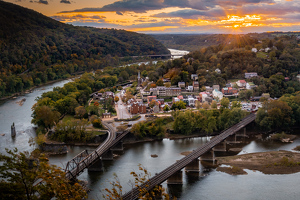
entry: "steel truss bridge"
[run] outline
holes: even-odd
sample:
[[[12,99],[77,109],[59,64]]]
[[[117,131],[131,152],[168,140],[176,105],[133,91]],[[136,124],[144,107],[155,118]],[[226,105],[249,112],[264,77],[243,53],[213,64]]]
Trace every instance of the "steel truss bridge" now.
[[[104,142],[100,145],[94,151],[90,152],[86,150],[85,150],[80,153],[67,163],[65,170],[66,174],[66,178],[70,180],[75,180],[77,176],[79,176],[85,169],[90,167],[98,161],[102,159],[103,155],[104,155],[108,152],[115,146],[127,135],[129,131],[124,131],[123,133],[117,134],[114,130],[112,126],[105,122],[101,122],[108,130],[108,136]]]

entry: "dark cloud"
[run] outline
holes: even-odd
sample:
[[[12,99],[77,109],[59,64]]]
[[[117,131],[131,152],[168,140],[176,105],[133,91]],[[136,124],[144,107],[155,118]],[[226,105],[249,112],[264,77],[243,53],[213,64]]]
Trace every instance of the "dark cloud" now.
[[[65,15],[55,15],[50,17],[58,21],[74,20],[76,21],[78,20],[79,21],[91,19],[101,21],[101,22],[107,17],[103,16],[97,16],[99,15],[90,16],[79,14],[73,16]]]
[[[178,23],[176,22],[178,21],[170,22],[162,21],[164,22],[148,23],[136,24],[128,26],[130,28],[142,28],[157,27],[173,26],[182,26],[182,24]]]
[[[130,11],[138,13],[142,13],[151,10],[159,10],[164,8],[173,7],[185,8],[189,8],[197,10],[208,10],[219,6],[223,7],[234,6],[239,6],[251,4],[274,3],[274,0],[120,0],[122,1],[117,1],[111,4],[106,5],[101,8],[85,8],[79,9],[72,11],[62,11],[62,13],[73,12],[101,12],[105,11],[110,12],[123,12]]]
[[[40,1],[35,1],[38,3],[48,5],[48,1],[46,0],[38,0]]]
[[[161,13],[154,15],[152,15],[152,17],[169,18],[178,18],[176,17],[187,19],[196,19],[202,16],[207,17],[222,17],[226,16],[226,14],[224,10],[220,8],[221,9],[213,9],[208,11],[190,10],[180,10],[168,13]]]
[[[284,15],[296,13],[300,13],[300,6],[298,2],[297,3],[289,2],[283,2],[285,3],[281,3],[266,5],[250,5],[244,6],[234,12],[242,14],[244,15],[247,14],[251,14],[270,15],[278,15],[282,16]]]
[[[70,4],[72,3],[68,0],[61,0],[60,3]]]
[[[119,11],[117,11],[116,14],[119,15],[123,15],[123,13]]]
[[[215,4],[218,5],[223,6],[221,7],[234,6],[243,6],[247,5],[262,4],[271,4],[276,2],[273,0],[214,0]]]

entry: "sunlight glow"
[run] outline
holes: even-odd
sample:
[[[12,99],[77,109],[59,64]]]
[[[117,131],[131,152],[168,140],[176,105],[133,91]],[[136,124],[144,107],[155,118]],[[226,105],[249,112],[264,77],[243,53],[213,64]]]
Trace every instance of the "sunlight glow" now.
[[[263,25],[258,23],[261,21],[261,16],[259,15],[247,15],[243,16],[231,15],[227,15],[227,19],[222,20],[218,23],[220,24],[224,24],[224,26],[222,27],[229,28],[235,28],[233,29],[244,27],[258,26]]]

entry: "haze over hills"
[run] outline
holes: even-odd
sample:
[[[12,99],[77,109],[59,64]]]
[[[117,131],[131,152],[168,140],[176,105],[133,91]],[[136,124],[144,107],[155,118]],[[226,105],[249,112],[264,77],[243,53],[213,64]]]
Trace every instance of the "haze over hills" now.
[[[76,27],[72,25],[64,24],[41,14],[35,11],[10,3],[0,1],[0,71],[0,97],[12,93],[21,91],[34,85],[61,78],[66,74],[70,74],[76,72],[102,68],[106,66],[119,65],[119,57],[158,54],[168,54],[169,52],[166,47],[151,36],[123,30],[107,29],[100,29],[88,27]],[[26,75],[19,75],[25,72],[30,72]]]

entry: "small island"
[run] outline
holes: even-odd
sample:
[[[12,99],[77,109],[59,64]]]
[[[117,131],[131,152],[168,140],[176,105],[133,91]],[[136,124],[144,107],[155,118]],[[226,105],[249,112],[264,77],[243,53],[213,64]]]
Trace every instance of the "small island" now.
[[[222,171],[233,175],[244,174],[240,172],[245,169],[255,170],[259,171],[265,174],[290,174],[300,172],[300,153],[288,151],[280,150],[282,151],[261,152],[257,153],[253,153],[241,155],[222,157],[217,158],[217,162],[220,167],[217,168],[217,171]],[[223,164],[233,166],[231,167],[222,167]]]

